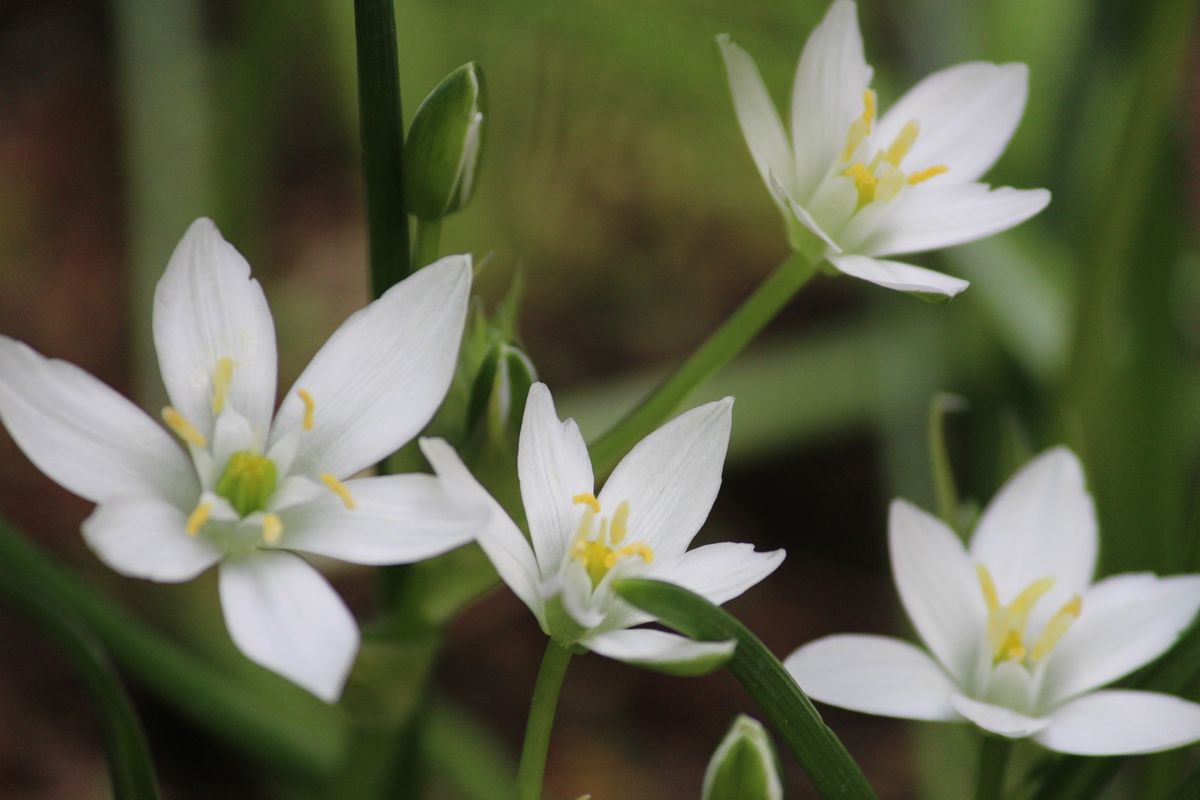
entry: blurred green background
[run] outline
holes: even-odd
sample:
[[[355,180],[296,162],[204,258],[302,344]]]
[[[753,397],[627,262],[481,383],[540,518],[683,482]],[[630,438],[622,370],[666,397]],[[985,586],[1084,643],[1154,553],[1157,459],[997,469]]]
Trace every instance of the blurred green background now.
[[[824,633],[905,631],[886,565],[884,512],[895,494],[933,507],[927,443],[930,398],[945,389],[970,405],[947,421],[950,450],[963,497],[980,505],[1029,453],[1066,441],[1082,454],[1101,515],[1104,572],[1142,568],[1172,573],[1200,567],[1197,513],[1200,425],[1200,37],[1193,0],[992,0],[884,0],[860,4],[859,16],[883,108],[925,73],[965,60],[1023,61],[1031,66],[1030,104],[1010,149],[987,179],[996,184],[1051,188],[1052,206],[1029,224],[992,240],[916,259],[973,281],[962,297],[937,307],[849,279],[817,278],[754,346],[695,399],[736,395],[735,428],[724,490],[703,539],[735,538],[790,551],[780,573],[730,606],[780,655]],[[352,3],[347,0],[42,0],[9,0],[0,7],[0,332],[78,364],[153,407],[160,392],[149,332],[149,297],[175,243],[195,216],[212,216],[262,279],[276,319],[285,387],[338,322],[367,299],[365,236],[359,167]],[[521,331],[542,376],[589,436],[597,435],[720,322],[787,253],[783,230],[741,139],[712,37],[725,31],[755,56],[777,101],[786,98],[801,44],[827,7],[823,1],[405,0],[396,3],[405,115],[450,69],[472,59],[484,67],[490,92],[488,141],[475,202],[444,225],[441,250],[490,258],[477,289],[496,303],[519,268],[527,284]],[[729,676],[671,680],[590,656],[568,676],[546,776],[548,797],[696,798],[707,759],[736,711],[754,709]],[[450,709],[431,741],[439,797],[488,797],[488,770],[515,758],[543,639],[525,608],[498,590],[454,623],[435,684]],[[57,656],[14,616],[0,619],[0,797],[105,797],[104,766],[85,700]],[[0,433],[0,511],[98,584],[236,675],[267,681],[229,648],[209,580],[187,587],[152,587],[108,574],[83,547],[76,530],[88,507],[48,482]],[[960,796],[973,768],[966,735],[828,710],[829,720],[883,796]],[[168,796],[182,798],[292,796],[289,787],[140,696]],[[364,573],[337,573],[342,594],[366,617],[375,601]],[[790,797],[808,797],[806,780],[789,765]],[[475,740],[496,763],[470,757]]]

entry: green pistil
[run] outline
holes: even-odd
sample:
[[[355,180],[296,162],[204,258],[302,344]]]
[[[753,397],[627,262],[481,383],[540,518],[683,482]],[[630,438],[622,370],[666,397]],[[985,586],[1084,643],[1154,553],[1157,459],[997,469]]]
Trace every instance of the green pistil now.
[[[215,487],[216,493],[230,502],[239,515],[243,517],[255,512],[265,510],[277,484],[277,471],[273,462],[261,454],[248,450],[238,452],[231,455]]]

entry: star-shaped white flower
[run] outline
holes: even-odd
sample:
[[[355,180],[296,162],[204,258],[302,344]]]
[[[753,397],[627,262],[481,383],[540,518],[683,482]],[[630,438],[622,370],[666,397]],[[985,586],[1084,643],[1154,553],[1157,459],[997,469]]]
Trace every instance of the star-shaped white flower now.
[[[892,289],[948,298],[966,289],[967,281],[882,257],[931,250],[984,238],[1017,225],[1042,210],[1050,200],[1047,190],[993,189],[977,180],[996,162],[1015,131],[1026,103],[1028,70],[1024,64],[963,63],[927,77],[879,116],[853,1],[837,0],[807,41],[798,66],[791,98],[791,142],[751,57],[725,36],[717,38],[731,86],[737,116],[755,163],[785,219],[792,247],[811,258],[827,260],[839,271]]]
[[[22,343],[0,336],[0,418],[22,450],[44,473],[72,492],[99,505],[83,526],[84,539],[103,562],[124,575],[163,582],[187,581],[220,561],[220,597],[231,639],[251,659],[330,701],[338,697],[358,647],[359,633],[353,617],[325,580],[293,550],[360,564],[393,564],[428,558],[469,541],[480,518],[451,503],[434,476],[406,475],[351,478],[409,441],[433,415],[452,380],[472,277],[468,256],[450,256],[412,276],[345,321],[304,370],[272,419],[276,388],[276,347],[272,318],[260,287],[246,262],[207,219],[194,222],[177,247],[155,293],[153,334],[170,405],[162,410],[165,429],[121,395],[70,363],[44,358]]]
[[[1149,573],[1129,573],[1092,582],[1098,544],[1094,511],[1077,458],[1061,447],[1044,453],[1015,475],[985,510],[967,548],[941,521],[899,499],[892,504],[889,535],[893,572],[902,603],[931,654],[901,640],[871,635],[835,635],[801,646],[785,663],[801,687],[816,700],[867,713],[922,720],[967,720],[990,732],[1010,738],[1030,737],[1054,751],[1093,756],[1156,752],[1200,740],[1200,705],[1169,695],[1145,691],[1100,689],[1157,658],[1172,646],[1200,608],[1200,575],[1161,578]]]
[[[755,552],[751,544],[719,543],[686,550],[706,519],[718,492],[731,424],[732,398],[691,409],[646,437],[620,462],[597,496],[587,449],[574,420],[559,421],[548,387],[538,382],[529,391],[520,434],[517,470],[533,547],[505,511],[483,490],[445,441],[424,439],[420,445],[450,494],[464,504],[490,508],[490,519],[477,538],[501,577],[534,614],[543,630],[562,646],[579,646],[622,661],[684,671],[729,655],[733,642],[699,642],[658,630],[630,628],[654,619],[619,599],[611,587],[615,578],[640,577],[659,579],[691,589],[715,603],[727,602],[766,577],[782,562],[784,551]]]

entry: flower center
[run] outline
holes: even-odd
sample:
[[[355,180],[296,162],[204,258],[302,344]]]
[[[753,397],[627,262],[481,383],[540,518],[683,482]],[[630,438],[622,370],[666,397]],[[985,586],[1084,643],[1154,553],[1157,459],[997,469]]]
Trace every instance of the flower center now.
[[[1050,653],[1082,611],[1082,599],[1076,594],[1056,612],[1046,624],[1031,652],[1026,649],[1026,631],[1029,615],[1039,600],[1053,588],[1056,579],[1048,577],[1035,580],[1023,589],[1012,602],[1005,606],[1000,604],[995,584],[985,565],[977,564],[977,574],[988,611],[987,633],[994,664],[1009,660],[1015,660],[1031,665],[1043,660]]]
[[[570,552],[571,557],[583,564],[594,588],[619,561],[627,557],[638,556],[647,564],[653,562],[653,550],[642,541],[622,545],[628,535],[627,520],[630,506],[627,501],[620,502],[610,522],[607,516],[600,516],[601,507],[594,495],[587,493],[573,496],[572,503],[586,506],[575,536]]]
[[[243,517],[255,512],[265,510],[277,484],[277,472],[274,462],[251,449],[232,454],[216,484],[215,493],[229,501],[238,514]]]
[[[864,112],[851,123],[839,162],[847,165],[841,174],[853,179],[858,195],[858,209],[874,201],[886,202],[897,196],[905,184],[916,185],[949,171],[947,165],[934,165],[907,174],[900,169],[901,163],[917,140],[921,128],[916,120],[908,121],[886,150],[877,150],[869,162],[852,160],[864,140],[871,132],[876,110],[875,93],[869,89],[864,91]]]

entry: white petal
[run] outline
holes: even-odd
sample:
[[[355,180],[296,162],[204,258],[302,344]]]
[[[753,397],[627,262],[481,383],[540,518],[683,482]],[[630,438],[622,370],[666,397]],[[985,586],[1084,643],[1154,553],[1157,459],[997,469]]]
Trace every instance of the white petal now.
[[[710,671],[730,657],[735,649],[735,641],[711,642],[701,642],[663,631],[648,629],[632,629],[607,632],[592,636],[580,642],[594,652],[628,663],[647,667],[676,674],[700,674]]]
[[[1054,751],[1087,756],[1106,756],[1150,753],[1172,749],[1200,740],[1200,705],[1169,695],[1142,691],[1110,690],[1084,695],[1056,709],[1050,716],[1050,726],[1036,737],[1039,743]]]
[[[844,0],[837,0],[829,9],[825,17],[808,39],[799,62],[792,93],[791,122],[797,173],[796,197],[804,199],[815,190],[845,145],[850,123],[864,112],[864,93],[871,81],[872,69],[865,61],[862,39],[857,20],[855,3]]]
[[[221,559],[222,551],[204,536],[189,536],[186,530],[186,513],[169,503],[155,498],[118,498],[101,503],[83,523],[82,532],[86,543],[104,563],[116,571],[131,577],[162,582],[180,582],[192,579]]]
[[[411,563],[436,556],[469,542],[487,520],[488,512],[479,504],[464,505],[452,501],[436,476],[411,474],[361,478],[344,483],[354,500],[354,508],[349,508],[332,493],[326,493],[309,502],[284,511],[280,516],[285,526],[280,547],[317,554],[356,564],[377,565]]]
[[[574,420],[560,421],[549,389],[542,383],[535,383],[528,392],[519,439],[518,464],[521,492],[533,545],[541,575],[546,578],[557,573],[566,557],[566,551],[580,519],[583,507],[573,503],[572,498],[594,492],[593,474],[586,446]]]
[[[733,398],[727,398],[690,410],[664,425],[639,442],[617,466],[601,491],[599,499],[605,511],[611,513],[623,501],[629,502],[628,541],[648,544],[658,559],[670,559],[684,552],[706,519],[719,490],[722,471],[730,434]]]
[[[1016,129],[1025,108],[1028,86],[1028,69],[1023,63],[998,64],[971,61],[929,75],[898,100],[880,120],[875,136],[886,147],[910,120],[916,120],[920,127],[919,136],[903,162],[904,171],[910,172],[934,165],[946,165],[950,170],[941,180],[959,183],[975,181],[987,171],[1001,155]]]
[[[922,650],[906,642],[888,637],[869,635],[835,635],[816,640],[797,649],[785,660],[784,665],[804,692],[814,699],[836,706],[870,714],[920,720],[953,720],[959,718],[949,699],[958,690],[939,665]]]
[[[328,472],[341,479],[379,461],[414,437],[433,415],[443,399],[453,375],[463,328],[471,280],[470,256],[448,256],[415,273],[387,291],[382,297],[350,316],[322,347],[285,397],[271,430],[272,444],[301,425],[305,409],[298,390],[306,390],[315,402],[314,427],[302,434],[291,470],[310,476]]]
[[[918,634],[941,663],[961,685],[973,679],[979,653],[979,645],[985,629],[986,611],[975,569],[956,535],[939,520],[903,500],[896,500],[891,504],[889,520],[889,543],[893,573],[903,605]]]
[[[229,459],[234,453],[257,448],[261,441],[257,441],[250,422],[232,407],[227,407],[217,418],[212,436],[211,449],[211,456],[212,473],[209,477],[210,485],[215,484]]]
[[[158,425],[124,397],[72,364],[45,358],[23,344],[0,335],[0,417],[19,447],[40,470],[71,492],[96,503],[118,496],[155,496],[165,498],[181,507],[194,502],[200,491],[194,471],[182,448]]]
[[[668,561],[655,561],[641,577],[661,580],[681,586],[699,594],[715,604],[722,604],[738,596],[770,575],[783,561],[785,554],[782,549],[766,552],[756,552],[751,544],[722,542],[699,547]]]
[[[801,226],[823,242],[831,253],[839,253],[843,250],[824,229],[812,214],[790,197],[786,197],[787,206],[792,215]]]
[[[565,611],[576,624],[586,630],[598,628],[606,619],[613,606],[611,591],[595,591],[585,567],[577,560],[569,560],[558,575],[545,582],[542,588],[543,599],[547,601],[555,597],[559,598]]]
[[[1127,574],[1106,579],[1089,588],[1082,596],[1082,613],[1048,658],[1043,688],[1044,705],[1053,706],[1068,698],[1113,682],[1156,659],[1174,644],[1200,609],[1200,576],[1161,578],[1148,574]]]
[[[990,570],[1002,602],[1008,602],[1033,581],[1048,576],[1056,578],[1055,588],[1038,605],[1039,610],[1052,610],[1088,586],[1094,571],[1098,542],[1094,507],[1086,488],[1081,464],[1072,452],[1062,447],[1048,450],[1027,464],[1005,484],[984,510],[970,544],[971,556]]]
[[[264,552],[221,564],[219,581],[220,597],[227,627],[234,642],[248,658],[296,683],[326,702],[334,702],[339,696],[354,660],[359,644],[359,633],[355,620],[336,593],[320,574],[300,558],[287,553]]]
[[[984,184],[977,183],[936,185],[936,178],[929,183],[907,188],[901,196],[892,201],[896,206],[881,217],[875,229],[858,249],[865,255],[882,256],[929,251],[982,239],[1016,226],[1043,210],[1049,202],[1050,194],[1046,189],[1019,190],[1008,187],[992,189]]]
[[[830,254],[825,257],[842,273],[865,280],[890,289],[950,299],[969,287],[970,282],[931,270],[899,262],[849,254]]]
[[[529,543],[505,511],[475,479],[450,445],[441,439],[424,438],[420,440],[421,450],[435,471],[449,497],[459,505],[467,507],[476,505],[488,511],[487,521],[478,529],[477,540],[502,579],[509,587],[530,609],[541,622],[544,618],[544,606],[542,601],[541,580],[534,554]]]
[[[781,119],[752,58],[741,48],[732,42],[728,35],[717,36],[717,41],[724,63],[738,120],[756,166],[769,189],[772,174],[786,187],[792,186],[793,158]]]
[[[234,370],[226,402],[245,416],[260,435],[266,435],[275,398],[276,376],[276,346],[272,317],[259,283],[251,277],[249,265],[239,253],[223,239],[210,219],[198,219],[192,224],[176,248],[157,287],[154,300],[153,334],[163,381],[172,404],[206,436],[213,432],[212,377],[220,358],[232,358]]]
[[[965,718],[987,731],[1009,738],[1025,738],[1045,729],[1050,723],[1049,719],[1030,717],[1007,708],[979,701],[960,695],[954,695],[951,699],[955,709]]]

